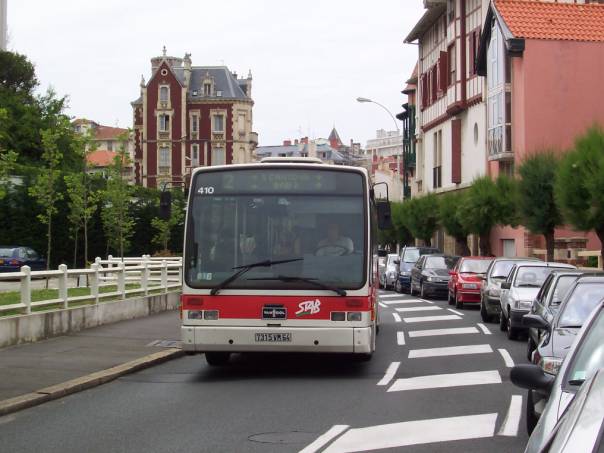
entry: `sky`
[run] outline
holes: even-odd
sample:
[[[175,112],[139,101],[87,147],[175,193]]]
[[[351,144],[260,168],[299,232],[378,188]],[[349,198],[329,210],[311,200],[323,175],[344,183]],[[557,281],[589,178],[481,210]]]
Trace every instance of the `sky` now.
[[[132,111],[130,103],[138,97],[141,76],[150,79],[150,58],[160,55],[164,44],[169,55],[183,57],[186,52],[192,53],[193,66],[224,65],[241,75],[253,74],[252,96],[254,100],[253,129],[258,132],[260,145],[278,145],[284,140],[305,136],[327,138],[334,124],[345,144],[351,139],[364,145],[381,128],[393,130],[395,125],[388,113],[375,104],[362,104],[355,101],[358,96],[370,98],[384,105],[394,114],[400,112],[407,97],[401,93],[417,59],[417,46],[402,42],[423,13],[423,0],[302,0],[225,0],[219,1],[169,0],[109,0],[97,1],[67,0],[8,0],[9,49],[26,55],[35,64],[41,92],[52,86],[59,95],[69,95],[69,116],[88,118],[109,126],[132,127]]]

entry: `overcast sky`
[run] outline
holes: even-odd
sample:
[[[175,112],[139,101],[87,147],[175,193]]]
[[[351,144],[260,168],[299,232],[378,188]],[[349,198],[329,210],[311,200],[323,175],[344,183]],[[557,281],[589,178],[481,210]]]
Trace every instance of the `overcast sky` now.
[[[132,126],[130,102],[138,97],[141,73],[148,81],[150,74],[150,58],[161,54],[162,45],[166,45],[169,55],[182,57],[186,51],[191,53],[193,65],[225,65],[242,75],[251,70],[253,75],[254,130],[258,132],[261,145],[280,144],[284,139],[302,136],[327,137],[334,123],[345,143],[352,138],[364,144],[379,128],[394,129],[392,119],[376,105],[356,103],[356,96],[369,97],[385,105],[396,115],[406,97],[400,93],[417,60],[417,46],[403,44],[404,38],[423,13],[421,0],[246,0],[198,1],[192,0],[106,0],[93,2],[78,0],[8,0],[9,50],[26,54],[35,65],[43,90],[52,85],[58,93],[70,97],[70,115],[92,119],[107,125]]]

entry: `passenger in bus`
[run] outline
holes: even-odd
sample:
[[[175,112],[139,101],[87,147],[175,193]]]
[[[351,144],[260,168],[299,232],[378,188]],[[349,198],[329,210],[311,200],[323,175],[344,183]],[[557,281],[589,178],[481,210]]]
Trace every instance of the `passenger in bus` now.
[[[353,241],[348,237],[341,235],[339,224],[333,222],[328,224],[327,229],[327,237],[323,239],[318,243],[315,255],[320,256],[338,256],[352,253],[354,248]]]

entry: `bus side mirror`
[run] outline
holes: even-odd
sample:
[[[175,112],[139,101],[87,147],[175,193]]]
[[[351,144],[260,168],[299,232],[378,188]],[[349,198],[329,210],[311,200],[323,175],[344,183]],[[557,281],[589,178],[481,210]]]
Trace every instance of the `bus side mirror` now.
[[[382,200],[378,200],[376,203],[378,222],[378,228],[382,230],[392,229],[392,224],[390,204],[388,201]]]
[[[171,212],[172,196],[171,192],[167,191],[162,191],[160,194],[159,217],[163,220],[169,220],[171,216]]]

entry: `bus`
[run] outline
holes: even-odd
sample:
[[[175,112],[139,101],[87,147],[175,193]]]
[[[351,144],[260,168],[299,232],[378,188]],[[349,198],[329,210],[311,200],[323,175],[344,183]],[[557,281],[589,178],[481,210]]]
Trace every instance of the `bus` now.
[[[375,348],[378,323],[377,226],[388,227],[390,211],[387,201],[375,200],[369,175],[364,168],[327,165],[314,158],[267,158],[258,163],[197,168],[192,174],[188,199],[183,257],[183,287],[180,306],[182,323],[181,328],[183,349],[189,354],[204,353],[209,365],[225,365],[232,353],[263,352],[348,353],[361,360],[370,360]]]

